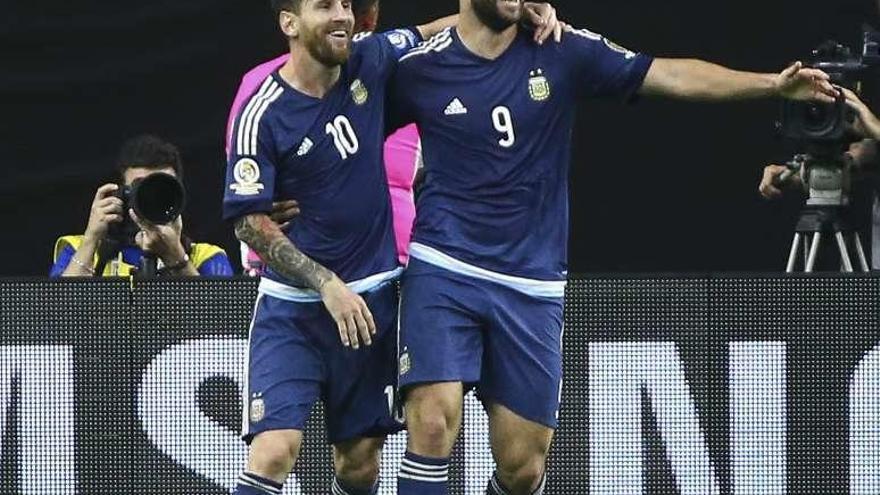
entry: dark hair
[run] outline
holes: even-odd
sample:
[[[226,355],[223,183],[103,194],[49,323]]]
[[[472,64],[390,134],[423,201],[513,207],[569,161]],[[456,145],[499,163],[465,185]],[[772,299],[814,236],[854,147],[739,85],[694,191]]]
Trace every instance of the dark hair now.
[[[128,170],[134,168],[143,168],[154,170],[173,168],[178,179],[183,181],[183,166],[180,153],[176,146],[153,135],[139,135],[124,142],[120,149],[116,164],[118,173],[122,175]]]
[[[270,0],[271,7],[276,15],[280,14],[281,11],[290,11],[298,13],[300,10],[302,0]],[[363,14],[375,5],[380,0],[352,0],[352,10],[356,16]]]
[[[276,15],[280,14],[282,10],[283,11],[292,11],[298,13],[300,9],[301,3],[302,0],[270,0],[271,7]]]

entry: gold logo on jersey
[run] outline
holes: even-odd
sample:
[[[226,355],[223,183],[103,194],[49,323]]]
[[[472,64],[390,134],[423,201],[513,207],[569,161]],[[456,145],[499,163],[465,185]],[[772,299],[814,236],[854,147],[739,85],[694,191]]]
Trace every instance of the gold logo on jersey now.
[[[260,168],[256,161],[250,158],[242,158],[234,165],[233,172],[233,177],[236,182],[229,187],[238,195],[243,196],[257,195],[264,189],[264,185],[259,182],[260,176]]]
[[[352,84],[350,88],[353,100],[357,105],[362,105],[366,103],[369,97],[369,93],[367,89],[360,79],[356,79]]]
[[[532,99],[539,102],[547,100],[551,95],[551,90],[549,82],[543,73],[543,69],[537,69],[530,72],[529,85],[529,94]]]

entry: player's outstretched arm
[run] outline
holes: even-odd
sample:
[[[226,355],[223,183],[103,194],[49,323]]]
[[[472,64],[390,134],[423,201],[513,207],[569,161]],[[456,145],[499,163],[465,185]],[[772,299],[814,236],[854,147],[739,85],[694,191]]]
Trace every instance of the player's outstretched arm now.
[[[778,74],[765,74],[737,71],[704,61],[692,59],[671,59],[657,58],[653,63],[640,90],[641,94],[653,96],[665,96],[682,99],[702,101],[721,101],[776,96],[797,100],[812,100],[831,103],[838,96],[838,92],[830,82],[827,74],[819,70],[803,67],[801,63],[797,62]]]
[[[359,349],[361,340],[366,345],[372,345],[372,337],[377,332],[371,312],[361,297],[350,290],[338,276],[304,254],[291,242],[276,223],[267,214],[250,214],[236,221],[235,228],[236,236],[257,252],[269,267],[286,278],[302,282],[319,293],[327,309],[336,322],[343,345]]]

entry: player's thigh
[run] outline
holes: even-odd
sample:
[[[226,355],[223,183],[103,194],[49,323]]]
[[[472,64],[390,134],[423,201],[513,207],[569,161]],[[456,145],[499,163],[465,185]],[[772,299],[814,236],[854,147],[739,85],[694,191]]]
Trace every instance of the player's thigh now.
[[[496,287],[491,292],[493,306],[489,318],[481,380],[478,389],[481,398],[500,404],[524,418],[552,429],[557,426],[562,376],[562,361],[563,299],[536,298],[505,287]]]
[[[481,307],[485,305],[485,295],[472,281],[465,277],[414,259],[410,263],[402,281],[402,296],[400,314],[400,351],[399,362],[400,386],[405,389],[416,384],[443,382],[455,382],[474,383],[479,379],[483,345],[482,323],[480,315]]]
[[[489,424],[490,440],[493,456],[500,470],[507,473],[530,472],[538,476],[543,473],[544,467],[554,435],[554,430],[544,425],[526,419],[500,404],[492,402],[487,402],[486,407],[489,417]]]
[[[246,375],[243,393],[243,438],[250,443],[258,434],[279,430],[302,430],[314,404],[321,396],[321,384],[324,379],[322,357],[316,350],[309,336],[309,329],[322,317],[317,304],[304,304],[285,301],[261,294],[258,301],[249,337],[249,347],[246,365]]]
[[[292,469],[298,458],[302,443],[303,433],[299,430],[270,430],[256,434],[252,439],[250,444],[247,467],[247,471],[272,479],[279,482],[283,482]]]
[[[365,437],[383,437],[401,430],[403,426],[397,417],[395,405],[397,377],[397,317],[398,301],[396,287],[390,284],[362,296],[370,308],[376,323],[377,333],[371,346],[363,346],[357,350],[343,347],[337,339],[325,345],[323,352],[327,379],[322,391],[328,437],[331,444],[339,444]]]

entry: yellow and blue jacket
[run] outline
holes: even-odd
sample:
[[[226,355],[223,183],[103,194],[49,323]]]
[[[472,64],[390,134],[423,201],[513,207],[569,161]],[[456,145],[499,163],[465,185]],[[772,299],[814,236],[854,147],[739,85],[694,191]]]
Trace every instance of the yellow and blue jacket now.
[[[202,276],[233,276],[233,270],[228,257],[223,249],[215,245],[204,243],[193,243],[188,254],[193,265]],[[132,274],[134,269],[139,266],[144,251],[135,246],[124,246],[116,257],[108,263],[101,276],[117,276],[126,277]],[[53,258],[53,265],[50,271],[50,277],[60,277],[83,242],[83,235],[71,235],[62,237],[56,241]],[[92,261],[92,266],[97,265],[97,253]]]

